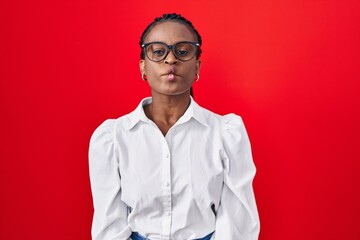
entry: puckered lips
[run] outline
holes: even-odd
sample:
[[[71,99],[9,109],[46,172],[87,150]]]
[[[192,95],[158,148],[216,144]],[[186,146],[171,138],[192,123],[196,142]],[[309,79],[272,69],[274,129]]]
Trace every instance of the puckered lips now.
[[[176,67],[170,66],[167,70],[165,74],[164,75],[163,73],[164,77],[165,75],[168,81],[173,81],[175,78],[175,68]]]

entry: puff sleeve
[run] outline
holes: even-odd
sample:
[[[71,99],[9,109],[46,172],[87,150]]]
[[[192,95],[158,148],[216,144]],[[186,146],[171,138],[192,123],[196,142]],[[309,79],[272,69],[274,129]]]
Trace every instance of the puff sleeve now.
[[[90,179],[93,199],[94,211],[92,227],[92,240],[127,240],[131,234],[131,230],[128,226],[127,219],[127,206],[121,199],[121,179],[118,166],[118,157],[114,145],[114,126],[115,120],[107,120],[95,130],[90,140],[89,153],[89,161]]]
[[[223,146],[222,157],[224,169],[224,179],[219,208],[217,213],[215,235],[216,240],[224,239],[229,240],[254,240],[258,239],[260,227],[259,219],[254,195],[253,191],[252,182],[255,175],[256,169],[252,159],[251,147],[245,127],[242,120],[239,116],[232,114],[223,116]]]

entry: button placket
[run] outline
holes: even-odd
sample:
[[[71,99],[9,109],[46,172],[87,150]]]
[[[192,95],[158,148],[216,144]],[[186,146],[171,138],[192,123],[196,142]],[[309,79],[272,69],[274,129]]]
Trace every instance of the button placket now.
[[[170,239],[170,233],[172,209],[171,185],[171,156],[168,144],[165,138],[163,138],[162,149],[163,154],[162,165],[162,174],[163,186],[162,191],[163,195],[162,198],[163,208],[162,227],[163,231],[161,236],[165,239]]]

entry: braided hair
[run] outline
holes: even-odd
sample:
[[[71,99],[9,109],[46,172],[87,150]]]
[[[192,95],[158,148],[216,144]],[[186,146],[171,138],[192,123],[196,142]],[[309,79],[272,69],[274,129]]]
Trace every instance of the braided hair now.
[[[154,28],[157,24],[170,21],[179,23],[183,24],[195,35],[197,42],[200,46],[199,45],[196,55],[196,59],[200,59],[199,58],[201,54],[201,49],[200,47],[202,44],[202,39],[200,35],[191,22],[179,14],[174,13],[170,13],[168,14],[164,14],[160,17],[155,18],[153,22],[148,25],[142,34],[140,40],[140,48],[144,43],[144,41],[149,32]],[[140,55],[141,59],[145,59],[145,55],[144,50],[142,47]]]

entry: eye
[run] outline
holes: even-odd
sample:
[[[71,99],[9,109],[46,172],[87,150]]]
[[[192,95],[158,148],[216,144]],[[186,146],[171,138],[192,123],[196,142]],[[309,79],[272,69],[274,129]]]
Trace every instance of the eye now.
[[[167,52],[167,50],[164,44],[158,43],[150,43],[152,44],[148,45],[147,50],[148,54],[154,57],[160,57],[164,56]]]
[[[159,56],[163,56],[165,54],[165,50],[161,49],[155,49],[157,50],[153,50],[152,53],[155,55]]]
[[[180,49],[178,50],[177,51],[177,55],[180,56],[185,56],[189,54],[190,53],[186,50],[182,50]]]
[[[183,60],[187,60],[193,56],[194,54],[194,47],[191,43],[185,42],[180,42],[175,45],[175,52],[177,57]]]

